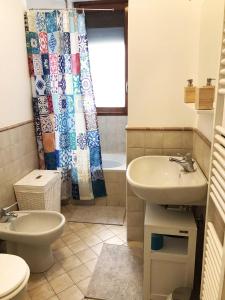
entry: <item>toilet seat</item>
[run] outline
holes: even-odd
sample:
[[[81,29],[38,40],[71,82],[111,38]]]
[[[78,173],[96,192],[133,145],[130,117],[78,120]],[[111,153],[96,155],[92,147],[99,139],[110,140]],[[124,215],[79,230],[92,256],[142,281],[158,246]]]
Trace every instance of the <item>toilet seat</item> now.
[[[0,254],[0,262],[1,270],[3,270],[0,275],[0,300],[5,299],[10,299],[26,286],[30,273],[28,265],[26,263],[21,257],[13,255],[5,254]]]

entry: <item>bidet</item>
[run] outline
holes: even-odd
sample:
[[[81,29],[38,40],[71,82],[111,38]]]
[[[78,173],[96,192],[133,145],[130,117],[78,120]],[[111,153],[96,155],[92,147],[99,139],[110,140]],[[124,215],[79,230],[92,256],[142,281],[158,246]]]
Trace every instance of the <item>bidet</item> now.
[[[10,254],[14,254],[23,258],[29,266],[31,271],[35,273],[43,272],[50,268],[54,261],[52,252],[51,245],[62,233],[65,222],[65,217],[60,213],[53,211],[47,211],[37,210],[35,211],[17,211],[17,218],[10,219],[5,223],[0,223],[0,239],[5,240],[7,245],[7,252]]]

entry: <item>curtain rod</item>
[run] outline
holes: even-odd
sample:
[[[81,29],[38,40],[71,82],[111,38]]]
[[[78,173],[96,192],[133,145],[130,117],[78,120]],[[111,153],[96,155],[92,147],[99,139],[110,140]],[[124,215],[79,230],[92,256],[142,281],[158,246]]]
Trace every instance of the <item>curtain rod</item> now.
[[[45,10],[43,11],[47,10],[45,11],[56,10],[73,10],[78,11],[76,10],[87,11],[115,11],[115,9],[113,8],[71,8],[59,9],[55,9],[51,8],[53,9],[43,8],[38,9],[36,8],[32,8],[27,10]]]

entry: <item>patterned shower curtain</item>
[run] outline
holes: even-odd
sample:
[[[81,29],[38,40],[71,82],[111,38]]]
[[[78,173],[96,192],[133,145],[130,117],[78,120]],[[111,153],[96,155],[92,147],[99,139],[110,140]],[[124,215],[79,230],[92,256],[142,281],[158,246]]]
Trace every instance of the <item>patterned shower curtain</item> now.
[[[87,35],[85,25],[85,14],[78,14],[73,10],[60,10],[46,11],[30,10],[25,13],[25,23],[29,70],[32,84],[33,108],[40,165],[40,168],[53,170],[59,168],[62,172],[62,184],[65,188],[71,181],[72,185],[72,197],[77,200],[89,200],[106,195],[105,184],[103,175],[99,132],[90,70]]]

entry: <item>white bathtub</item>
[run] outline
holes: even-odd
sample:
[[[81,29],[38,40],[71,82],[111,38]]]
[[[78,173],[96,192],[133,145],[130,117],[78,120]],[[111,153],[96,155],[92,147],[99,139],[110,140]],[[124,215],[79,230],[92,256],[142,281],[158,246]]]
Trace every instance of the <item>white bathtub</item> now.
[[[104,153],[102,154],[103,170],[126,170],[126,154],[124,153]]]
[[[115,206],[119,206],[126,207],[126,153],[102,153],[103,168],[105,181],[106,186],[107,196],[102,198],[96,198],[96,204],[99,205]]]

